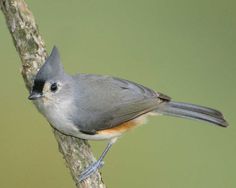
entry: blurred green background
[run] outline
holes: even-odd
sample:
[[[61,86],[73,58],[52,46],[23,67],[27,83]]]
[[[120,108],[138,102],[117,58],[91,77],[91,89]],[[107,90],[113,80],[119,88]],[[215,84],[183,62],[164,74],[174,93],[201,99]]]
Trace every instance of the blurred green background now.
[[[102,174],[108,187],[116,188],[129,187],[193,188],[236,188],[236,117],[235,113],[236,77],[236,0],[215,1],[209,0],[149,0],[145,1],[135,0],[87,0],[51,1],[43,0],[39,1],[27,0],[28,5],[33,12],[39,26],[42,35],[46,42],[49,52],[55,43],[59,48],[64,66],[67,72],[72,73],[80,72],[85,73],[107,74],[132,80],[167,94],[176,100],[189,102],[209,106],[223,111],[231,126],[225,129],[198,122],[167,117],[152,117],[145,126],[138,128],[123,136],[112,149],[105,159],[106,164],[102,170]],[[25,88],[20,72],[20,60],[15,50],[2,14],[0,14],[0,59],[1,63],[0,76],[1,91],[0,96],[1,115],[0,122],[0,188],[8,188],[75,187],[62,158],[57,149],[57,144],[47,122],[27,99],[28,93]],[[99,156],[105,146],[106,142],[92,142],[94,153]]]

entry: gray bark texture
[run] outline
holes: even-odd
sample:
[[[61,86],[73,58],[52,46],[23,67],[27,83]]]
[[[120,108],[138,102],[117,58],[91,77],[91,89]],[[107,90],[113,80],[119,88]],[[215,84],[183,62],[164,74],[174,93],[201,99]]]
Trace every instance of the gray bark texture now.
[[[13,40],[14,44],[19,55],[21,59],[22,65],[22,74],[27,88],[29,91],[33,83],[33,79],[40,67],[45,61],[47,54],[45,48],[45,44],[42,38],[39,33],[39,31],[32,13],[28,8],[26,3],[22,0],[0,0],[0,6],[3,13],[5,17],[7,25]],[[79,182],[79,174],[90,164],[95,161],[95,159],[92,153],[91,148],[87,141],[72,137],[64,135],[56,130],[53,129],[54,134],[59,146],[59,150],[62,154],[66,162],[66,165],[69,169],[77,187],[80,188],[104,188],[105,186],[102,180],[99,172],[97,172],[83,182]]]

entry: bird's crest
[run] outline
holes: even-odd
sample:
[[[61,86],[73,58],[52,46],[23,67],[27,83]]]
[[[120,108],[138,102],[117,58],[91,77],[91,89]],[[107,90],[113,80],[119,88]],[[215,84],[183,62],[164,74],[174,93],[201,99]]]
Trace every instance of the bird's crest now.
[[[47,80],[55,78],[63,74],[64,72],[63,66],[62,65],[60,59],[59,51],[58,51],[57,47],[54,46],[52,51],[49,57],[48,57],[43,65],[38,72],[35,78],[35,80],[39,81],[47,81]]]

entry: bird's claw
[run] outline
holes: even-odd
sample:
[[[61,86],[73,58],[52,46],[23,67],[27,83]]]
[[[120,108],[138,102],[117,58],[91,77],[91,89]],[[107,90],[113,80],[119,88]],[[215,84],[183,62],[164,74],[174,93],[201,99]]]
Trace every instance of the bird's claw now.
[[[97,171],[98,169],[103,168],[101,167],[105,164],[104,163],[103,161],[98,161],[100,160],[97,161],[93,163],[81,173],[79,178],[79,182],[81,182]]]

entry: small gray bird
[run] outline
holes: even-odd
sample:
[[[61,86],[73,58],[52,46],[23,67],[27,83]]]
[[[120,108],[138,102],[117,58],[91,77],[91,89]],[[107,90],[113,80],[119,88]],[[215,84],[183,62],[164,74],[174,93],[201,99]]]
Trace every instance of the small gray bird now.
[[[103,160],[107,152],[119,137],[124,133],[142,123],[145,118],[150,115],[166,115],[205,121],[223,127],[227,127],[228,123],[224,119],[222,113],[216,110],[206,107],[185,103],[172,101],[170,97],[141,85],[127,80],[109,76],[96,75],[90,74],[79,74],[71,76],[65,73],[61,64],[58,50],[55,46],[50,55],[35,77],[33,86],[29,98],[30,100],[34,100],[38,109],[47,119],[54,128],[65,134],[84,139],[99,140],[109,139],[107,146],[98,160],[87,168],[80,176],[81,181],[85,179],[93,173],[103,165]]]

